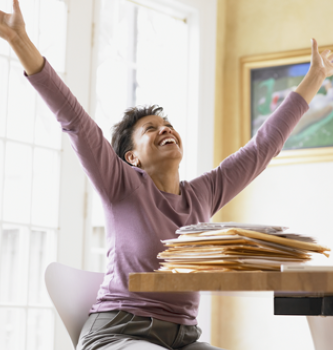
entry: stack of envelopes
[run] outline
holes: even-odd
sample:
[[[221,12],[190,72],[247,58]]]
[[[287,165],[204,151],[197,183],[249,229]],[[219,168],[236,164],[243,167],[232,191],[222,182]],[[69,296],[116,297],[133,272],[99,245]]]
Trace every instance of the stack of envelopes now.
[[[316,252],[328,256],[329,248],[317,244],[313,238],[292,233],[285,233],[286,227],[254,225],[231,223],[202,223],[197,225],[186,226],[175,232],[180,234],[178,238],[161,241],[168,248],[159,254],[158,258],[162,259],[160,271],[178,272],[227,271],[233,271],[237,270],[248,271],[258,270],[267,271],[279,271],[282,264],[289,264],[302,263],[310,260]]]

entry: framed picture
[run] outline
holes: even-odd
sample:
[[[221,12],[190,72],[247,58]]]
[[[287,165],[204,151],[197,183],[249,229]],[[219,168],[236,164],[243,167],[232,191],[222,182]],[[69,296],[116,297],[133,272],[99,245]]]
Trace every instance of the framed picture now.
[[[310,67],[311,49],[305,49],[278,53],[245,57],[241,58],[241,95],[242,131],[243,143],[245,143],[256,133],[259,128],[284,100],[286,96],[298,86]],[[279,156],[272,160],[271,165],[302,163],[311,162],[333,161],[333,81],[332,77],[325,80],[317,94],[309,105],[309,109],[304,115],[287,140],[282,151]],[[320,52],[326,49],[333,51],[333,46],[320,47]]]

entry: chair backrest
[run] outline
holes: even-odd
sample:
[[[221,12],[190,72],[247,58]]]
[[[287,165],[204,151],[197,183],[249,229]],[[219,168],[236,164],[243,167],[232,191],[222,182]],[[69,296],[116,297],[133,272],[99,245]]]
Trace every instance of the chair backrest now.
[[[45,272],[45,281],[48,292],[53,303],[69,334],[75,349],[81,330],[85,322],[88,318],[89,311],[92,305],[96,300],[98,289],[102,282],[104,277],[103,273],[90,272],[77,269],[59,263],[53,262],[47,268]]]

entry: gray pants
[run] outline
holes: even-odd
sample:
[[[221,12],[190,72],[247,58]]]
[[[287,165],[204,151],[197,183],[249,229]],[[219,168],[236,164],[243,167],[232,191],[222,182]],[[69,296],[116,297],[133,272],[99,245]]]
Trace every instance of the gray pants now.
[[[95,313],[90,315],[82,329],[76,350],[121,350],[125,349],[138,350],[158,350],[167,349],[172,350],[176,349],[181,350],[219,350],[220,348],[213,347],[207,343],[197,341],[201,334],[201,330],[196,326],[188,326],[164,321],[149,317],[141,317],[122,311],[110,311],[112,312]]]

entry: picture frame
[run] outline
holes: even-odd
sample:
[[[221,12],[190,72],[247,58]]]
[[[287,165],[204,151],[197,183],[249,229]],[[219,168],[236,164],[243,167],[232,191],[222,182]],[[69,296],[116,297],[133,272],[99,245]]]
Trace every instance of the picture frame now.
[[[255,134],[257,130],[275,109],[279,106],[290,91],[294,90],[303,78],[310,66],[311,54],[311,49],[305,49],[243,57],[240,60],[240,70],[242,138],[243,145]],[[333,161],[333,81],[332,77],[326,80],[316,96],[311,103],[309,111],[303,116],[301,121],[295,128],[293,132],[286,142],[284,147],[280,154],[271,161],[270,165],[284,165],[289,164]],[[333,51],[333,45],[318,48],[320,52],[326,49]]]

